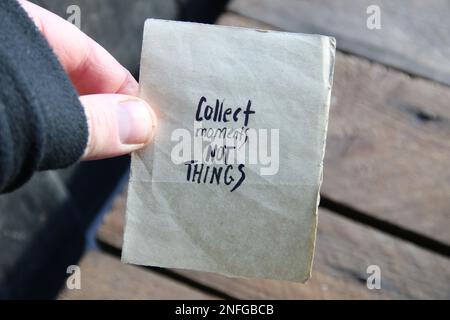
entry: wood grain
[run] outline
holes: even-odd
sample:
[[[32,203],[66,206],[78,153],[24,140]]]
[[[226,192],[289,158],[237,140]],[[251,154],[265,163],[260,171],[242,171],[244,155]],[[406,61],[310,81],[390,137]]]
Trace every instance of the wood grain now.
[[[61,292],[59,299],[67,300],[114,299],[132,299],[136,300],[145,299],[213,299],[214,297],[165,277],[138,267],[122,264],[117,258],[95,251],[91,251],[86,254],[80,263],[81,275],[81,289],[66,289]]]
[[[324,196],[370,214],[380,219],[409,229],[445,243],[450,244],[450,172],[448,163],[450,158],[450,88],[419,78],[415,78],[366,60],[337,52],[324,167],[324,181],[321,192]],[[219,20],[218,24],[252,27],[266,29],[273,29],[273,27],[233,14],[225,14]]]
[[[338,53],[325,164],[323,194],[330,198],[347,204],[385,220],[411,229],[448,243],[450,239],[448,232],[450,205],[448,197],[450,176],[446,160],[450,158],[450,111],[447,106],[450,98],[449,88],[422,79],[412,78],[402,73],[354,56]],[[280,281],[253,279],[228,278],[214,274],[181,270],[174,271],[193,280],[237,298],[333,299],[450,298],[450,260],[371,228],[340,217],[322,208],[319,214],[318,238],[312,279],[306,285]],[[125,194],[116,200],[114,208],[106,218],[98,233],[100,240],[118,248],[122,245]],[[225,14],[218,22],[224,24],[270,29],[274,27],[232,14]],[[366,286],[366,268],[370,265],[377,265],[381,268],[382,290],[369,290]]]
[[[229,278],[209,273],[180,270],[172,270],[184,276],[234,297],[244,299],[274,299],[278,298],[291,299],[346,299],[437,298],[450,298],[450,261],[410,244],[393,238],[375,230],[334,215],[326,210],[320,210],[318,236],[312,279],[306,284],[300,284],[283,281],[256,279]],[[113,209],[106,217],[98,233],[98,237],[101,241],[121,249],[124,219],[125,194],[122,194],[115,202]],[[367,275],[366,270],[369,265],[377,265],[381,268],[382,278],[382,290],[369,290],[366,286]]]
[[[415,0],[363,0],[357,1],[335,0],[285,0],[281,1],[263,0],[233,0],[229,6],[230,11],[264,22],[268,23],[288,31],[325,34],[335,36],[337,40],[338,48],[402,70],[450,85],[450,20],[448,16],[450,9],[450,3],[446,0],[433,0],[429,1]],[[370,15],[365,12],[370,5],[378,5],[380,9],[381,29],[370,30],[367,26],[367,20]]]

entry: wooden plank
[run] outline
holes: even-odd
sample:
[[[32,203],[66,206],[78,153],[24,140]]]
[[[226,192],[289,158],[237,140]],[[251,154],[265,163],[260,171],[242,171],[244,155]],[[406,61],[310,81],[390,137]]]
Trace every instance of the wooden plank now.
[[[209,273],[180,270],[172,270],[182,275],[234,297],[244,299],[281,298],[290,299],[356,299],[427,298],[450,298],[450,261],[447,259],[386,235],[378,231],[337,216],[326,210],[320,210],[318,236],[312,279],[306,284],[300,284],[283,281],[256,279],[229,278]],[[114,208],[106,217],[98,233],[98,239],[117,248],[121,248],[124,219],[125,193],[115,201]],[[382,282],[382,290],[369,290],[366,286],[366,270],[369,265],[377,265],[381,268]]]
[[[350,1],[342,0],[285,0],[281,1],[263,0],[233,0],[229,6],[230,11],[264,22],[268,23],[288,31],[334,35],[337,39],[338,48],[406,71],[415,74],[450,85],[450,20],[448,16],[450,9],[450,3],[446,0],[433,0],[429,1],[417,0],[379,0],[375,1],[371,0]],[[370,5],[378,5],[381,13],[381,30],[370,30],[367,26],[367,20],[369,16],[366,11]]]
[[[59,299],[67,300],[78,299],[82,300],[97,299],[206,299],[214,299],[215,297],[189,287],[165,277],[138,267],[122,264],[118,259],[96,251],[90,251],[84,257],[80,263],[81,277],[81,290],[74,289],[70,290],[66,288],[59,294]]]
[[[343,203],[388,222],[396,224],[447,244],[450,243],[450,173],[448,163],[450,156],[450,88],[419,78],[412,78],[402,73],[368,61],[337,52],[324,169],[324,181],[321,192],[325,197]],[[233,14],[224,14],[219,21],[220,24],[270,29],[273,27]]]

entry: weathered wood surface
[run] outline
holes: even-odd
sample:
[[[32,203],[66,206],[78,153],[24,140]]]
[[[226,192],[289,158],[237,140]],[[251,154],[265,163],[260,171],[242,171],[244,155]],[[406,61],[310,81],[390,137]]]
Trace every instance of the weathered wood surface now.
[[[320,210],[318,236],[312,279],[306,285],[282,281],[251,279],[229,278],[209,273],[180,270],[172,270],[200,283],[225,293],[230,296],[243,299],[275,298],[296,299],[349,299],[434,298],[450,298],[450,260],[384,234],[378,231],[337,216],[326,210]],[[125,193],[115,200],[114,208],[106,217],[98,233],[99,240],[121,249],[124,219]],[[369,290],[366,286],[366,270],[369,265],[377,265],[381,268],[382,290]]]
[[[207,294],[179,283],[173,280],[144,269],[130,265],[122,264],[117,258],[95,251],[91,251],[86,254],[79,264],[81,272],[81,289],[70,289],[65,288],[60,294],[59,299],[69,300],[76,299],[88,300],[91,299],[132,299],[136,300],[145,299],[215,299],[216,297]]]
[[[450,239],[448,232],[450,205],[448,197],[450,176],[446,159],[450,159],[450,113],[447,107],[450,97],[449,88],[421,79],[413,79],[402,73],[362,59],[338,53],[327,147],[323,192],[327,197],[347,204],[386,220],[448,243]],[[305,285],[279,281],[252,279],[232,279],[213,274],[181,270],[173,270],[184,276],[234,297],[243,299],[258,298],[309,298],[313,299],[352,298],[375,299],[406,298],[450,298],[450,260],[368,227],[337,216],[322,208],[319,214],[319,225],[317,245],[312,279]],[[122,241],[125,195],[121,196],[97,234],[100,240],[118,248],[122,246]],[[382,290],[368,290],[366,286],[366,268],[370,265],[377,265],[381,268]],[[218,23],[270,29],[274,27],[231,14],[225,14]]]
[[[289,31],[309,33],[317,33],[336,36],[338,47],[344,50],[406,71],[412,74],[418,75],[444,83],[450,84],[450,21],[448,17],[450,10],[450,2],[446,0],[432,0],[428,1],[418,0],[361,0],[357,1],[339,0],[285,0],[281,1],[265,0],[233,0],[229,6],[230,10],[254,19],[265,22]],[[371,5],[378,5],[380,9],[381,29],[370,30],[367,26],[367,8]]]
[[[418,78],[412,78],[402,73],[356,57],[337,52],[324,169],[324,181],[321,192],[325,196],[336,201],[343,203],[381,219],[404,227],[445,243],[450,244],[450,171],[449,167],[450,151],[450,88]],[[219,21],[220,24],[272,29],[273,27],[233,14],[224,14]]]

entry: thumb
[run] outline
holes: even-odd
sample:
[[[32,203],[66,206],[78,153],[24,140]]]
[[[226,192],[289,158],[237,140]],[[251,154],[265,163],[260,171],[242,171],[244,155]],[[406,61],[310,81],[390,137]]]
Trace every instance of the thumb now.
[[[156,124],[156,117],[150,106],[144,100],[131,96],[116,94],[96,94],[92,95],[81,96],[80,100],[84,108],[88,123],[89,133],[88,143],[84,154],[81,160],[92,160],[112,157],[126,154],[139,149],[150,142],[152,139]]]

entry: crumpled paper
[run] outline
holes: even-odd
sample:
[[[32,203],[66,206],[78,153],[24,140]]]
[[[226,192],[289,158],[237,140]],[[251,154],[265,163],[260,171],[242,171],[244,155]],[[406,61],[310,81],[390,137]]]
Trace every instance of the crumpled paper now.
[[[158,127],[152,144],[132,155],[122,259],[126,263],[215,272],[229,276],[270,278],[304,282],[310,277],[316,236],[317,217],[335,53],[335,40],[329,37],[149,19],[145,23],[140,75],[140,96],[152,106],[158,116]]]

